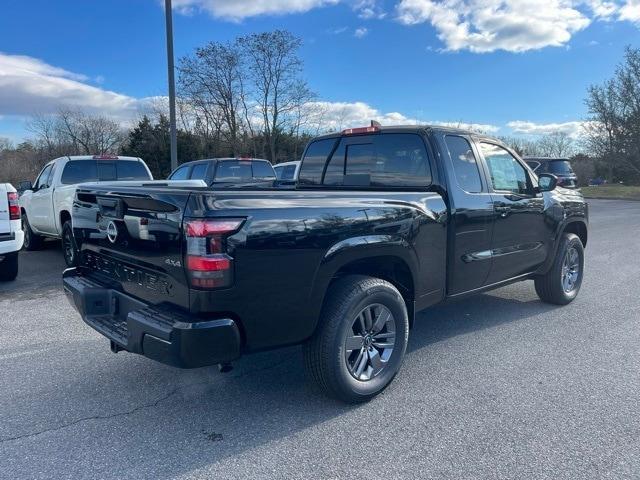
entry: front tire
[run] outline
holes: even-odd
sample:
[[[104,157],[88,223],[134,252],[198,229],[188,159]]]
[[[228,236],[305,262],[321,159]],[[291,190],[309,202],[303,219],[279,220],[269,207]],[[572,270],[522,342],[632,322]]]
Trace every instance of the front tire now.
[[[0,281],[11,281],[15,280],[18,274],[18,252],[16,252],[5,255],[3,260],[0,263]]]
[[[535,288],[538,295],[541,300],[547,303],[559,305],[566,305],[573,301],[576,297],[580,289],[583,277],[584,267],[584,248],[580,239],[577,235],[570,233],[565,233],[561,238],[552,267],[546,274],[535,278]]]
[[[23,212],[22,219],[22,228],[24,232],[24,239],[23,248],[28,251],[33,251],[40,250],[42,247],[43,238],[32,231],[27,216]]]
[[[66,221],[63,226],[62,233],[62,245],[64,258],[66,263],[68,267],[76,267],[78,264],[79,253],[77,248],[73,234],[72,226],[70,221]]]
[[[309,375],[322,390],[330,396],[349,403],[366,402],[381,392],[391,383],[401,366],[407,346],[409,326],[406,304],[398,290],[390,283],[381,279],[357,275],[350,275],[337,280],[329,288],[318,327],[314,335],[303,347],[305,366]]]

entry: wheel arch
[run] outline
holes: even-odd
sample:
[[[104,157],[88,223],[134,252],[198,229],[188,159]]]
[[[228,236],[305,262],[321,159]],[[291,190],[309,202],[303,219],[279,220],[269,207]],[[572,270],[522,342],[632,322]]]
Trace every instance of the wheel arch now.
[[[418,278],[414,266],[418,264],[413,251],[406,246],[392,245],[364,246],[352,247],[332,257],[325,256],[325,260],[320,266],[316,275],[312,296],[320,306],[320,311],[331,285],[338,279],[348,275],[363,275],[383,279],[395,286],[401,294],[406,305],[411,327],[414,319],[416,292],[418,288]]]

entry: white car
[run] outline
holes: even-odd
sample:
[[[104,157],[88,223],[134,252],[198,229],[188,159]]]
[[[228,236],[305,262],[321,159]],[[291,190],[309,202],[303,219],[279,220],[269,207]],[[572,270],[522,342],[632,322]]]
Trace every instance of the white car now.
[[[24,235],[21,226],[21,217],[17,191],[11,184],[5,183],[0,183],[0,280],[5,281],[14,280],[18,273],[18,259],[19,251],[23,245]]]
[[[36,250],[40,248],[44,238],[53,238],[62,239],[63,250],[66,263],[70,266],[76,266],[78,259],[77,251],[73,235],[71,212],[77,185],[85,183],[123,181],[152,181],[153,177],[148,167],[141,158],[118,156],[99,155],[95,156],[64,156],[51,161],[44,166],[33,185],[29,182],[20,182],[22,194],[19,201],[22,215],[22,222],[24,233],[24,246],[26,250]]]
[[[297,180],[299,171],[300,169],[301,161],[293,161],[289,162],[285,162],[273,166],[276,173],[277,180],[281,182],[294,182]]]

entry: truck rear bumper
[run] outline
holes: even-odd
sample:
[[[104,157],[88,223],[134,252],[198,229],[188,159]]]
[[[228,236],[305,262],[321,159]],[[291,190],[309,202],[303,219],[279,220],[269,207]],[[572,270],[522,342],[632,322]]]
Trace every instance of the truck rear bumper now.
[[[114,289],[109,288],[83,275],[82,267],[66,269],[63,275],[63,288],[69,300],[87,324],[112,341],[112,349],[141,354],[156,361],[181,368],[194,368],[232,361],[240,356],[241,337],[238,327],[232,319],[226,318],[200,321],[178,310],[150,305]]]

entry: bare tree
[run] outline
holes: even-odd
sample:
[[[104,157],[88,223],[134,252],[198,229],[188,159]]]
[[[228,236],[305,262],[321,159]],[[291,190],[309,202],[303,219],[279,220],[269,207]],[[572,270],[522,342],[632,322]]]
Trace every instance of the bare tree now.
[[[312,99],[313,95],[308,88],[305,81],[301,77],[302,63],[297,53],[302,41],[287,31],[277,30],[275,31],[249,35],[238,39],[238,43],[242,50],[250,75],[255,101],[268,147],[270,160],[276,163],[278,156],[278,140],[286,126],[296,122],[296,114],[300,112],[299,106]]]
[[[74,153],[90,155],[91,154],[103,154],[116,152],[119,148],[123,140],[123,133],[119,124],[115,121],[104,116],[97,115],[93,116],[80,111],[66,110],[61,110],[58,115],[56,126],[60,136],[66,140],[66,142],[73,146]]]
[[[238,154],[241,149],[241,143],[240,139],[243,129],[244,85],[242,81],[241,62],[241,55],[237,44],[225,44],[212,42],[204,47],[196,49],[194,57],[187,56],[181,59],[179,69],[180,76],[179,81],[182,96],[194,107],[201,121],[209,131],[213,125],[214,130],[224,135],[234,155]]]
[[[563,158],[568,157],[575,153],[575,144],[570,135],[565,132],[557,131],[543,136],[537,143],[537,154],[542,156]]]

